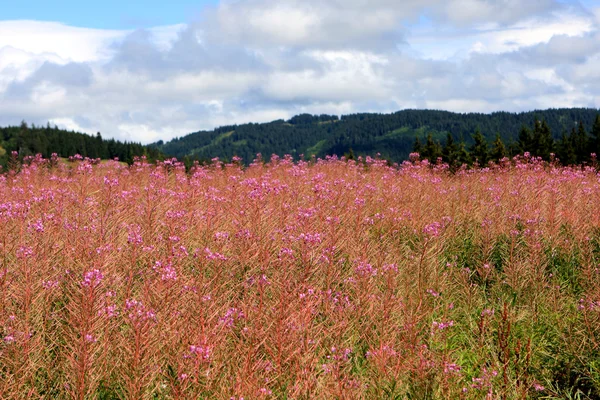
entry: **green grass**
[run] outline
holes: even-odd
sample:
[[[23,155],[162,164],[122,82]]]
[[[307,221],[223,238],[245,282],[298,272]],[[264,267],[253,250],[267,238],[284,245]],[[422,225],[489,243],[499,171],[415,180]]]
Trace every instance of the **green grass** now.
[[[327,139],[325,139],[318,142],[314,145],[306,149],[306,155],[317,155],[321,153],[324,149],[327,143]]]

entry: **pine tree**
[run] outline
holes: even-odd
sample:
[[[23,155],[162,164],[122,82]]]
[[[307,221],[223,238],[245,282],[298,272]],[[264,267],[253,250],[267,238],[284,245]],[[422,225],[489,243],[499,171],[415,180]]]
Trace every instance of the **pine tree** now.
[[[531,151],[532,141],[532,134],[530,130],[524,125],[523,125],[518,135],[517,148],[519,154],[522,154],[526,152]]]
[[[531,138],[531,142],[529,151],[533,155],[541,157],[546,160],[549,160],[550,154],[553,150],[553,140],[550,128],[545,119],[541,121],[536,117],[534,121],[534,128],[533,133]]]
[[[478,127],[475,133],[472,138],[474,142],[470,149],[471,156],[479,165],[483,166],[487,163],[489,156],[487,145],[487,142],[484,137],[479,128]]]
[[[574,128],[572,134],[573,138],[573,145],[575,153],[577,159],[577,163],[582,163],[589,160],[590,153],[588,143],[589,142],[587,133],[584,126],[583,122],[579,120],[577,132]]]
[[[421,157],[423,159],[428,158],[431,163],[435,163],[439,157],[442,157],[442,148],[439,141],[434,141],[432,134],[430,133],[427,138],[425,145],[423,149],[423,153]]]
[[[97,157],[104,159],[108,158],[108,152],[106,147],[106,143],[104,141],[100,132],[97,132],[94,145],[96,148]]]
[[[535,116],[533,127],[533,131],[529,151],[533,156],[539,156],[540,150],[542,139],[541,121]]]
[[[545,160],[550,160],[550,155],[554,149],[554,142],[550,128],[545,118],[541,123],[539,129],[539,137],[537,145],[537,155],[541,157]]]
[[[491,159],[495,161],[499,161],[505,157],[506,157],[508,153],[506,147],[503,142],[501,138],[499,133],[497,133],[494,142],[493,142],[491,151],[490,155]]]
[[[472,159],[470,154],[467,149],[467,147],[463,138],[461,138],[461,140],[458,145],[457,154],[457,164],[460,165],[466,164],[469,165],[472,163]]]
[[[423,146],[422,144],[419,136],[416,137],[414,142],[412,151],[415,153],[419,153],[421,156],[421,154],[423,151]]]
[[[451,166],[455,165],[457,161],[457,156],[458,146],[454,141],[452,136],[449,132],[447,135],[446,141],[444,145],[442,150],[442,154],[443,160]]]
[[[567,137],[566,132],[563,131],[561,138],[557,146],[557,155],[562,165],[571,165],[576,164],[577,160],[573,143],[574,136],[576,135],[574,127],[571,134],[571,135]]]
[[[600,157],[600,114],[598,114],[593,125],[591,135],[591,149],[595,154],[596,152],[597,157]]]

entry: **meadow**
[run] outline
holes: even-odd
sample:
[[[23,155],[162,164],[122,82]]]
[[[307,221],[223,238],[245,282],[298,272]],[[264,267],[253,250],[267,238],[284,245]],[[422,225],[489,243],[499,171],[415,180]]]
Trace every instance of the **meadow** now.
[[[140,158],[131,166],[80,159],[62,163],[37,157],[0,174],[0,398],[115,399],[543,399],[600,398],[600,178],[594,165],[583,168],[562,167],[530,157],[519,157],[483,168],[452,170],[415,159],[396,166],[371,158],[357,162],[334,158],[295,162],[288,158],[258,159],[245,168],[237,159],[227,165],[216,159],[209,165],[186,169],[173,159],[151,165]]]

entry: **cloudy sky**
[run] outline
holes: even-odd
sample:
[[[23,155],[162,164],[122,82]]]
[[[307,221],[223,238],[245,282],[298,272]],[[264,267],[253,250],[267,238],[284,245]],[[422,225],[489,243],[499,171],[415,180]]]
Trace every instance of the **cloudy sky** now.
[[[430,108],[462,112],[521,111],[553,107],[600,107],[600,0],[172,0],[168,2],[153,0],[86,2],[71,0],[19,0],[0,7],[0,125],[17,124],[22,120],[39,124],[49,122],[65,128],[147,143],[225,124],[270,121],[306,112],[340,114],[371,111],[388,112],[408,108]]]

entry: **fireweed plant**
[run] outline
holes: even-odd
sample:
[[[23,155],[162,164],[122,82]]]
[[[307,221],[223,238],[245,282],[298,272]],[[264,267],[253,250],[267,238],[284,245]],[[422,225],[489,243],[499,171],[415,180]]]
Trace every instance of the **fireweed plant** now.
[[[29,158],[0,175],[0,398],[121,399],[314,399],[456,399],[599,398],[600,392],[600,176],[594,166],[580,168],[561,167],[527,156],[479,168],[449,172],[445,164],[431,165],[414,155],[411,162],[390,166],[371,157],[358,162],[335,158],[295,162],[275,157],[243,167],[237,159],[227,165],[216,159],[209,165],[186,169],[173,159],[154,165],[138,159],[132,166],[73,157],[70,162]]]

